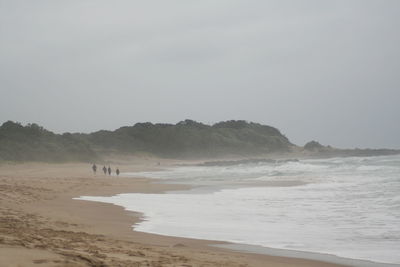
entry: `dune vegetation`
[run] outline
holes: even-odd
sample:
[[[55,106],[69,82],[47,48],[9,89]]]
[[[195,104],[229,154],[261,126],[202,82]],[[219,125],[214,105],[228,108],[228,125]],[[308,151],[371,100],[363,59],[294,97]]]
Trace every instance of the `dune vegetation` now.
[[[251,122],[231,120],[210,125],[203,124],[192,120],[186,120],[175,124],[168,124],[138,123],[132,126],[126,126],[113,131],[102,130],[88,134],[76,133],[55,134],[34,123],[23,126],[19,123],[7,121],[0,128],[0,160],[7,161],[91,161],[96,160],[99,156],[110,153],[122,153],[126,154],[143,153],[149,153],[156,156],[177,158],[188,157],[214,157],[232,155],[239,155],[244,156],[265,154],[272,152],[287,152],[294,146],[279,130],[273,127]]]

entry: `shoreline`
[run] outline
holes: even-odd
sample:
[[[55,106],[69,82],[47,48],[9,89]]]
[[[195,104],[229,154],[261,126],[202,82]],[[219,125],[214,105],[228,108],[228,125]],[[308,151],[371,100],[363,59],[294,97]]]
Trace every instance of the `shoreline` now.
[[[323,253],[304,251],[266,247],[255,245],[233,243],[223,244],[210,245],[213,246],[231,249],[234,251],[245,252],[249,253],[262,254],[273,256],[277,256],[294,258],[298,258],[321,261],[326,262],[337,264],[342,264],[346,266],[359,267],[396,267],[400,266],[399,264],[389,263],[376,262],[368,260],[357,259],[341,257],[336,255]]]
[[[294,250],[290,249],[269,247],[259,245],[255,245],[243,243],[237,243],[229,241],[219,240],[211,240],[199,238],[193,238],[176,235],[166,235],[141,231],[137,231],[135,225],[132,225],[132,231],[154,235],[167,236],[177,238],[206,241],[206,246],[227,249],[235,252],[248,253],[262,255],[311,260],[324,262],[328,263],[339,264],[346,266],[363,267],[395,267],[400,266],[399,264],[392,263],[378,262],[370,260],[352,258],[348,258],[331,254],[319,252],[311,251]],[[160,192],[161,194],[178,193],[196,192],[194,193],[203,192],[210,192],[217,190],[218,186],[209,186],[215,189],[204,189],[203,186],[191,185],[187,188],[175,189],[176,190]],[[306,183],[295,181],[286,181],[289,183],[266,183],[266,186],[294,186]],[[123,208],[125,212],[132,213],[121,205],[89,199],[79,199],[86,197],[93,197],[91,196],[83,196],[75,199],[93,202],[106,203]],[[164,183],[162,184],[176,185],[180,186],[184,184],[172,184],[156,178],[146,178],[156,184]],[[130,175],[124,177],[136,179],[134,173],[127,173]],[[137,223],[143,221],[139,218]],[[227,188],[234,188],[233,186],[229,187]],[[144,214],[140,212],[138,214]]]
[[[216,248],[208,245],[227,244],[226,242],[219,242],[148,234],[132,230],[132,225],[140,220],[140,214],[126,211],[121,207],[115,205],[88,201],[74,200],[73,198],[85,195],[100,196],[107,196],[123,193],[160,193],[171,190],[189,189],[188,186],[180,185],[158,184],[147,178],[102,177],[99,173],[95,176],[90,173],[88,164],[59,164],[26,163],[0,166],[0,199],[2,203],[0,227],[0,265],[7,266],[20,264],[24,266],[54,266],[117,266],[121,263],[125,266],[205,266],[315,266],[335,267],[344,265],[327,263],[320,261],[266,255],[235,251],[224,248]],[[154,170],[154,163],[145,160],[134,165],[121,165],[125,170],[134,171]],[[176,163],[175,162],[163,162],[163,166]]]

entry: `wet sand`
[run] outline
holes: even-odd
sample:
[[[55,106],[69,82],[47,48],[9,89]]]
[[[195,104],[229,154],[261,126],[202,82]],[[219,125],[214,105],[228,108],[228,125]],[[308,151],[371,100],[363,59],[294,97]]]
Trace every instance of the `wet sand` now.
[[[140,220],[140,214],[125,211],[120,207],[114,205],[73,199],[82,195],[103,196],[134,192],[153,193],[187,188],[188,186],[159,184],[144,178],[128,178],[103,175],[98,165],[98,174],[94,176],[88,164],[77,163],[63,164],[26,163],[22,164],[0,164],[0,266],[187,266],[267,266],[287,267],[292,266],[331,267],[340,265],[310,260],[236,252],[226,249],[208,246],[212,244],[221,244],[221,242],[187,239],[149,234],[132,231],[132,225]],[[183,162],[146,159],[140,159],[128,164],[119,164],[120,169],[124,172],[152,170],[159,168],[157,162],[161,161],[161,166],[180,164]]]

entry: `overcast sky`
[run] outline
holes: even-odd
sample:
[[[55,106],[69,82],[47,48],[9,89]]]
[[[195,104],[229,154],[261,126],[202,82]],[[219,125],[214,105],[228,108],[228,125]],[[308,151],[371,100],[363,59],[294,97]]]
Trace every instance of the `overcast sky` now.
[[[54,132],[90,132],[102,129],[113,129],[145,121],[174,123],[187,118],[206,123],[213,123],[224,120],[243,119],[277,127],[293,142],[299,145],[314,139],[324,144],[339,147],[381,147],[400,148],[400,1],[394,0],[333,0],[329,1],[315,0],[272,1],[262,0],[210,0],[194,1],[184,0],[134,1],[74,0],[62,1],[0,0],[0,124],[10,119],[23,123],[35,122]]]

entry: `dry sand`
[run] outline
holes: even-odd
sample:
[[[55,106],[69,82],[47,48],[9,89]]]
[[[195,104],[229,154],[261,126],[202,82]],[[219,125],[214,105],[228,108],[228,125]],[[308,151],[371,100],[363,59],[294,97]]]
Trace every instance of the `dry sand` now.
[[[114,205],[72,199],[83,195],[104,196],[132,192],[161,192],[172,189],[184,188],[186,186],[158,184],[143,178],[108,177],[99,172],[96,176],[91,173],[90,164],[59,164],[26,163],[22,164],[0,164],[0,266],[149,266],[267,266],[287,267],[291,266],[324,267],[340,265],[307,260],[235,252],[208,246],[213,241],[196,240],[147,234],[133,231],[131,226],[140,219],[140,214],[127,212],[120,207]],[[118,165],[124,171],[134,171],[154,169],[158,163],[153,159],[140,159],[129,165]],[[177,164],[173,161],[162,161],[161,166]]]

